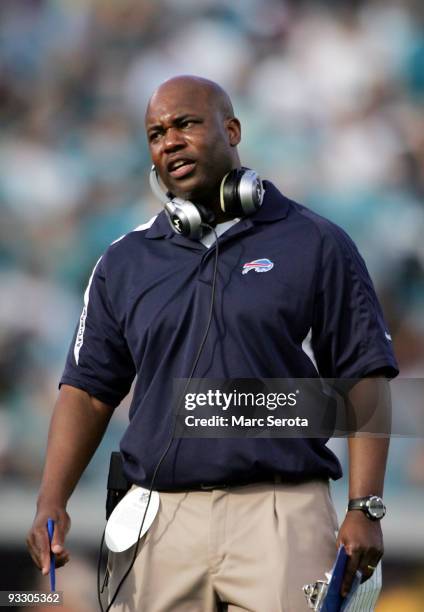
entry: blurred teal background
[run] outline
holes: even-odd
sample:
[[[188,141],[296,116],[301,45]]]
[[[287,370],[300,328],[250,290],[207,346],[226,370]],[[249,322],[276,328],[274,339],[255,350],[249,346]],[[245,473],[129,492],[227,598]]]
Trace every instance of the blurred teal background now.
[[[2,0],[0,7],[0,389],[0,562],[4,569],[1,588],[48,588],[36,575],[24,550],[24,539],[33,517],[49,422],[67,349],[81,310],[82,298],[92,267],[109,243],[154,215],[160,207],[148,188],[149,159],[143,126],[145,104],[153,89],[166,78],[181,73],[198,74],[218,81],[230,94],[243,128],[242,161],[276,184],[285,194],[333,220],[350,233],[367,262],[390,328],[403,377],[424,377],[424,5],[418,1],[294,2],[275,0]],[[424,443],[421,438],[397,439],[392,442],[386,489],[388,514],[384,522],[386,545],[385,588],[378,611],[424,611]],[[95,610],[94,559],[104,521],[105,484],[110,449],[115,449],[126,422],[127,401],[117,411],[103,443],[71,501],[70,512],[74,522],[69,541],[75,558],[58,576],[59,587],[66,592],[68,610]],[[341,517],[345,509],[346,481],[334,486],[334,498]],[[345,440],[331,443],[343,462],[346,458]],[[400,419],[405,398],[394,397],[394,411]],[[423,420],[422,402],[415,418]]]

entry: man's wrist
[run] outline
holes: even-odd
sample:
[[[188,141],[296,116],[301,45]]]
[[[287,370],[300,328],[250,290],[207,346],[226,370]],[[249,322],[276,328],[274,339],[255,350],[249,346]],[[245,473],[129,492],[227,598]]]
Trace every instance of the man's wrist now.
[[[386,515],[386,508],[381,497],[376,495],[369,495],[367,496],[353,498],[349,500],[347,511],[361,511],[370,521],[379,521]]]
[[[60,495],[56,495],[49,493],[51,494],[39,494],[36,503],[37,512],[43,509],[43,508],[47,508],[52,509],[52,508],[61,509],[66,509],[67,502],[66,498]]]

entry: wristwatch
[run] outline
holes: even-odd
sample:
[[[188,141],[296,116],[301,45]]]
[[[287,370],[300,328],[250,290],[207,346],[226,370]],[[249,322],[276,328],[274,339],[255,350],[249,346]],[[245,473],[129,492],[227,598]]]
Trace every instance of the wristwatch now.
[[[360,510],[371,520],[376,521],[380,520],[385,516],[386,512],[386,508],[381,497],[374,495],[370,495],[365,497],[357,498],[349,500],[348,511],[355,510]]]

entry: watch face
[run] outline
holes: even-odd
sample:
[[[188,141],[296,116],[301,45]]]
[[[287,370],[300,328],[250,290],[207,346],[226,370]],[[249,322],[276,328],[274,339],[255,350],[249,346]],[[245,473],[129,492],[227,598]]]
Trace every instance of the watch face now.
[[[386,512],[386,509],[383,503],[382,499],[376,496],[374,496],[367,500],[366,505],[368,509],[369,514],[375,519],[379,519],[383,518]]]

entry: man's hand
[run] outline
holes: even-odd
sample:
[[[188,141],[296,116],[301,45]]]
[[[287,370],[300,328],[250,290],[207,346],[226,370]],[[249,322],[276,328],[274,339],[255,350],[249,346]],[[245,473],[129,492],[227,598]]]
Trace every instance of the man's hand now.
[[[62,384],[50,425],[46,459],[38,498],[36,515],[26,540],[29,552],[37,567],[46,575],[50,567],[50,551],[47,524],[48,517],[55,521],[51,550],[56,556],[57,567],[63,566],[69,559],[69,554],[65,547],[65,537],[70,527],[70,518],[65,509],[70,496],[101,440],[113,412],[113,408],[91,396],[83,390]]]
[[[45,576],[49,573],[50,565],[50,550],[56,555],[56,567],[60,567],[69,561],[69,553],[65,548],[65,538],[71,525],[71,520],[68,514],[64,508],[49,508],[45,506],[39,508],[31,528],[28,533],[26,541],[29,553],[36,566],[40,569],[42,574]],[[52,518],[55,522],[52,544],[50,549],[49,538],[47,530],[47,518]]]
[[[343,545],[349,557],[346,566],[341,592],[344,598],[350,590],[357,569],[362,573],[364,581],[370,578],[375,568],[383,555],[383,540],[381,526],[379,521],[372,521],[366,517],[362,511],[352,510],[347,513],[339,531],[337,542],[337,547]]]
[[[47,575],[50,568],[50,551],[56,555],[55,561],[56,567],[60,567],[66,564],[69,560],[69,553],[65,548],[64,544],[66,535],[69,530],[71,522],[69,516],[64,508],[42,506],[38,510],[32,526],[28,534],[26,541],[29,552],[34,562],[41,571],[43,575]],[[55,521],[54,532],[50,550],[49,538],[47,528],[47,518],[51,518]]]

